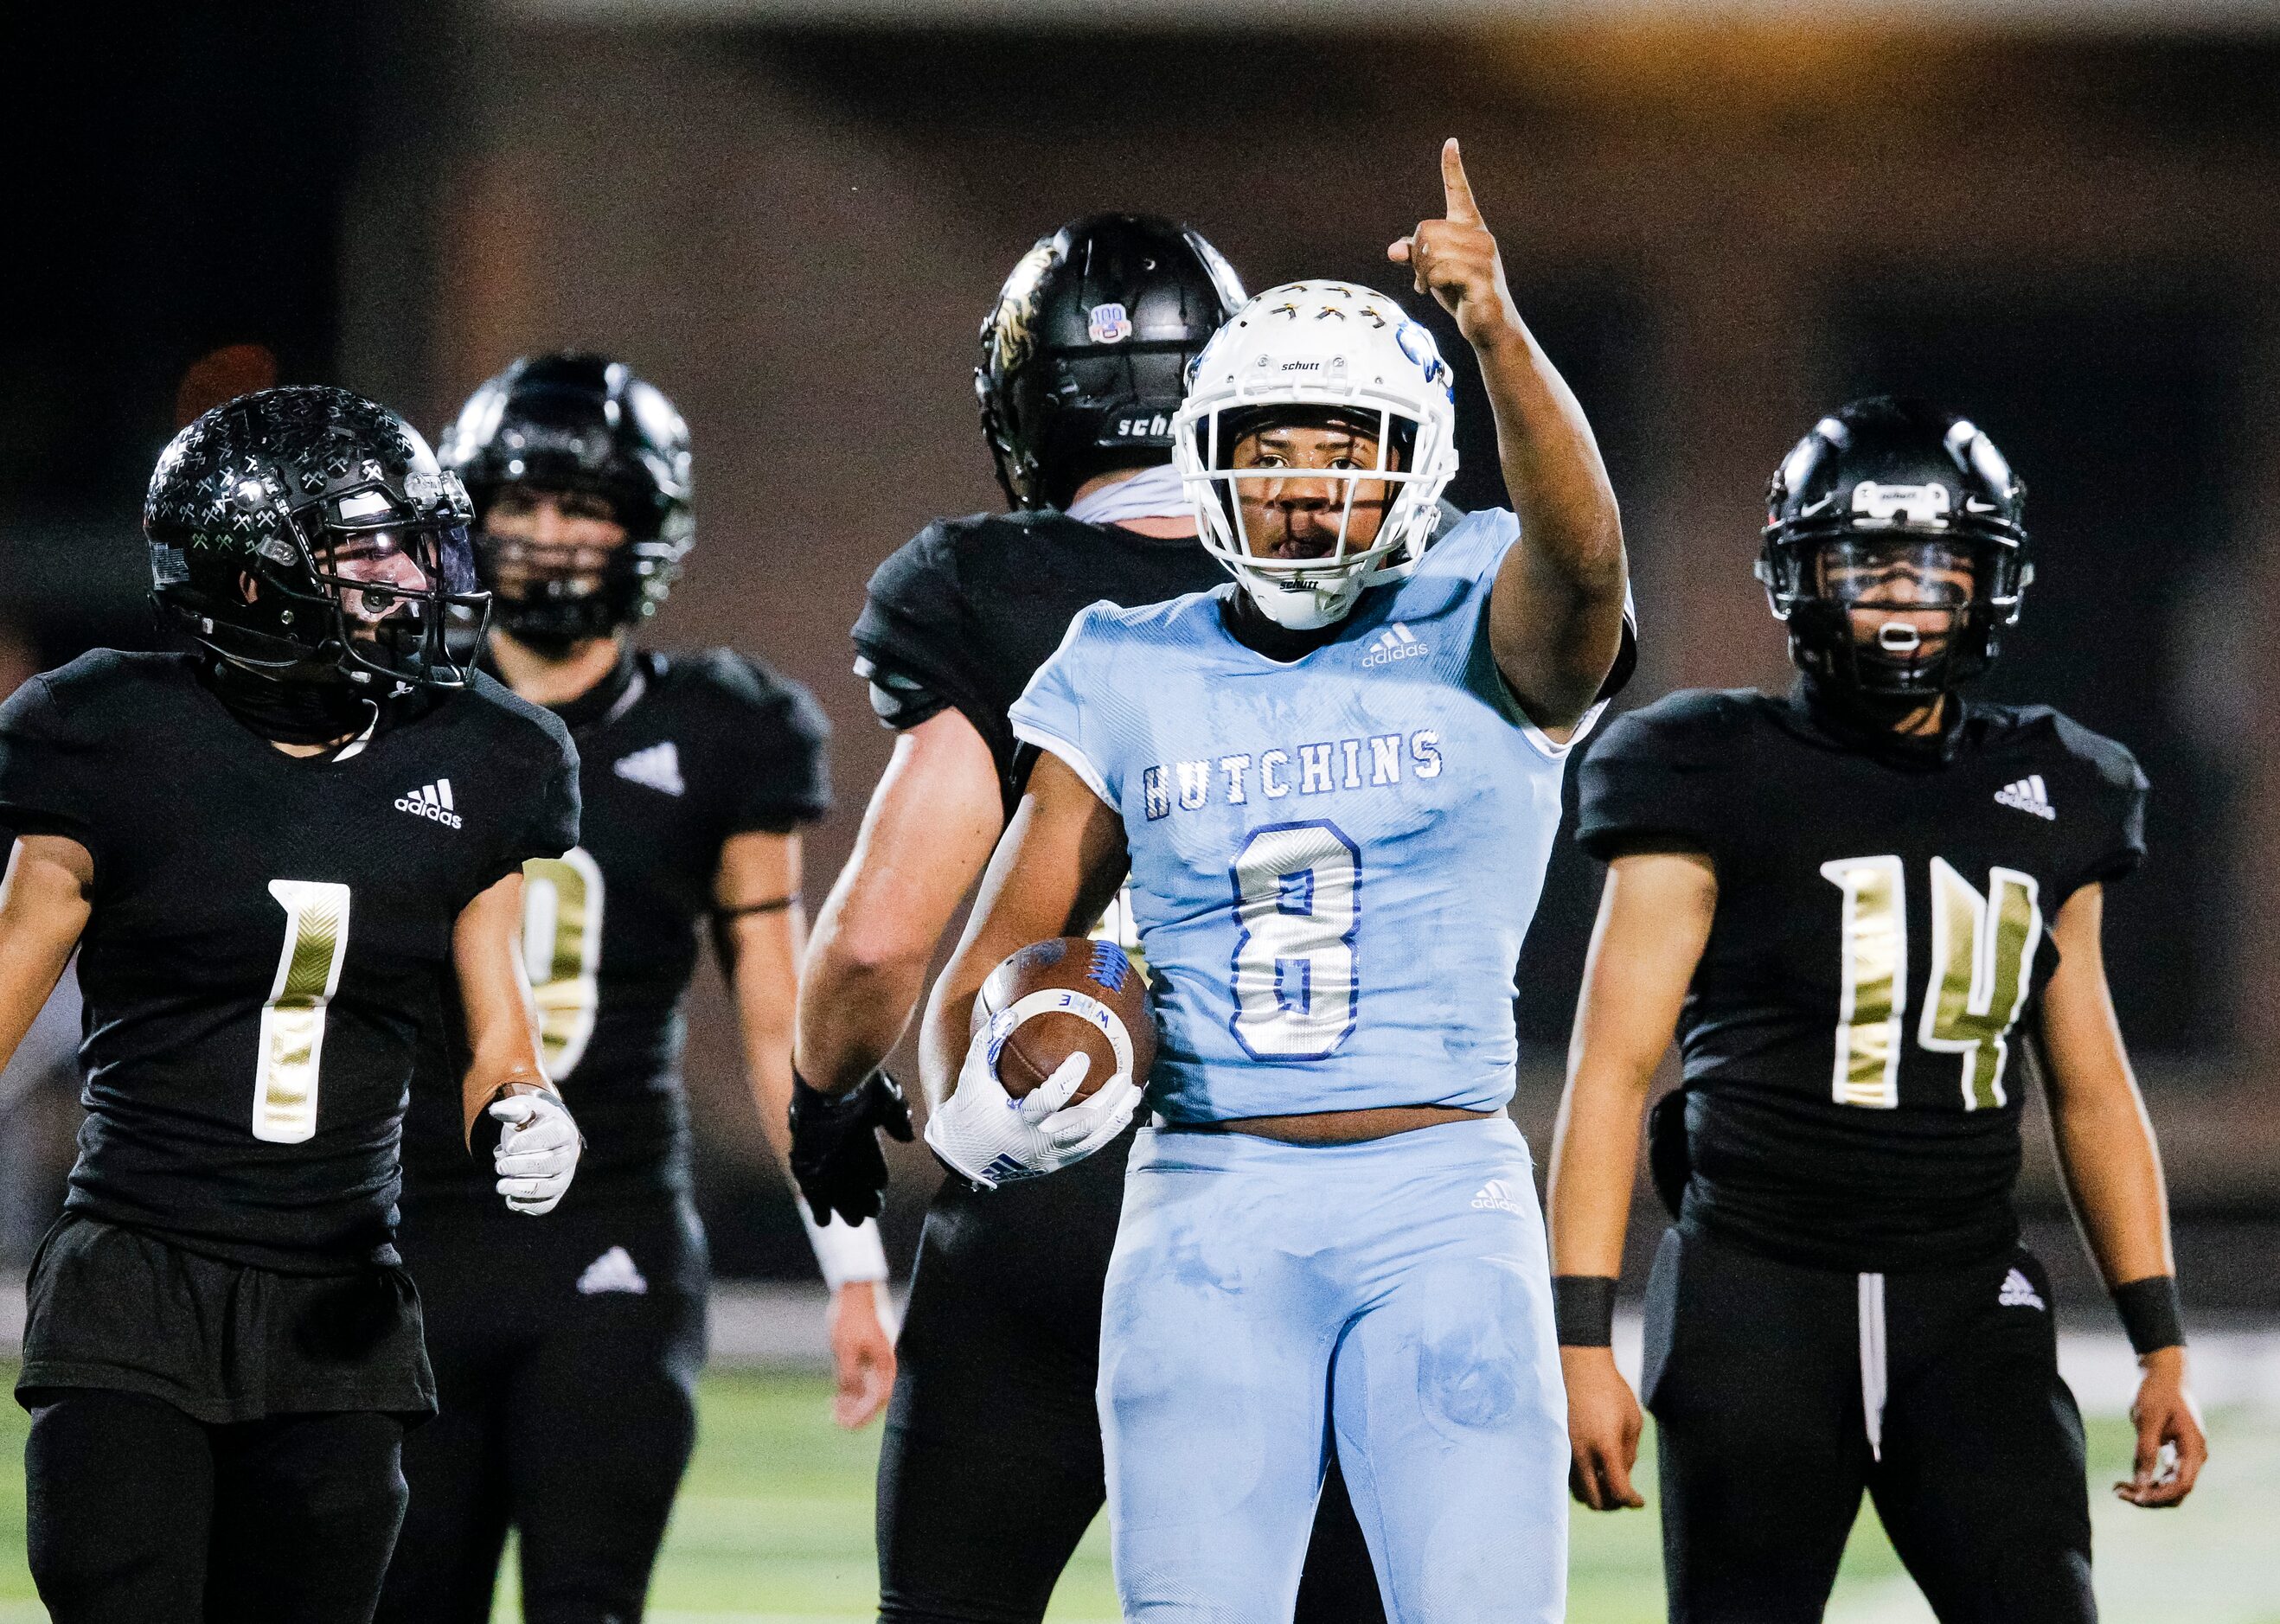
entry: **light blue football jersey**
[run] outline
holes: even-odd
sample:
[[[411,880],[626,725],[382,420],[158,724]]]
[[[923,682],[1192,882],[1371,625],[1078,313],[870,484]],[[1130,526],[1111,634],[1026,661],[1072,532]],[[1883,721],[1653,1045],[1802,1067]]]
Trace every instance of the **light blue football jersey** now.
[[[1489,584],[1518,527],[1507,510],[1473,512],[1443,535],[1408,578],[1366,591],[1334,640],[1285,665],[1234,640],[1221,616],[1234,585],[1138,609],[1098,604],[1082,612],[1010,712],[1017,736],[1062,758],[1122,818],[1131,859],[1130,893],[1161,1031],[1149,1100],[1168,1121],[1199,1121],[1410,1104],[1500,1109],[1514,1090],[1515,964],[1538,898],[1560,811],[1560,782],[1568,751],[1527,722],[1497,670],[1487,641]]]

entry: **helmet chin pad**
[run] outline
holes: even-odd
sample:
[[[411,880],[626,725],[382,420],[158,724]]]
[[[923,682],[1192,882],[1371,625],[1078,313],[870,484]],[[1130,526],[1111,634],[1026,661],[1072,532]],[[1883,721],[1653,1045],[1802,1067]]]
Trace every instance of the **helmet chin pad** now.
[[[1367,581],[1358,574],[1320,583],[1288,582],[1245,571],[1240,574],[1240,583],[1266,618],[1290,631],[1314,631],[1335,624],[1350,614]]]

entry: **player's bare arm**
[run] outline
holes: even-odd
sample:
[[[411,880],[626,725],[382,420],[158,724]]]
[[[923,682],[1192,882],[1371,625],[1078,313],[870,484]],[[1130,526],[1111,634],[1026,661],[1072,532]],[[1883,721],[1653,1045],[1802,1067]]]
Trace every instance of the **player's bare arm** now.
[[[1411,266],[1417,292],[1429,293],[1452,315],[1475,353],[1497,426],[1501,468],[1521,533],[1494,581],[1489,609],[1490,642],[1498,666],[1532,720],[1560,740],[1595,701],[1620,652],[1627,571],[1619,510],[1591,427],[1577,400],[1525,325],[1512,297],[1496,240],[1483,223],[1453,137],[1441,150],[1444,218],[1421,221],[1411,235],[1390,245],[1389,258]]]
[[[770,1149],[789,1167],[789,1114],[793,1089],[794,1003],[806,928],[800,902],[801,847],[798,835],[752,831],[730,837],[723,845],[714,886],[719,920],[716,944],[736,1005],[745,1052],[747,1076]],[[891,1388],[895,1369],[892,1340],[882,1320],[877,1281],[849,1278],[834,1289],[828,1326],[837,1381],[834,1417],[843,1428],[859,1428],[881,1410]]]
[[[828,1096],[851,1089],[874,1071],[898,1041],[920,1003],[930,959],[945,928],[981,872],[1003,827],[999,796],[990,749],[969,720],[956,709],[947,709],[897,735],[889,766],[868,804],[854,850],[821,906],[800,974],[797,1055],[801,1078]]]
[[[1654,1071],[1669,1043],[1683,998],[1707,939],[1718,895],[1714,871],[1707,858],[1690,851],[1655,851],[1621,856],[1610,866],[1585,969],[1551,1160],[1548,1200],[1553,1274],[1556,1281],[1604,1281],[1607,1299],[1619,1275],[1637,1158],[1641,1124]],[[1596,1341],[1569,1343],[1569,1334],[1596,1338],[1598,1331],[1562,1325],[1560,1355],[1568,1398],[1572,1493],[1591,1510],[1610,1511],[1645,1504],[1631,1481],[1642,1425],[1638,1402],[1615,1366],[1611,1347]]]
[[[907,1026],[936,942],[987,855],[1000,819],[994,762],[973,725],[955,712],[945,712],[899,735],[888,773],[873,796],[855,850],[824,905],[799,988],[790,1122],[792,1174],[814,1224],[826,1226],[833,1214],[857,1226],[880,1212],[889,1174],[877,1133],[908,1142],[913,1132],[906,1099],[879,1066]]]
[[[462,1089],[464,1120],[469,1136],[478,1118],[487,1112],[505,1124],[496,1154],[498,1192],[515,1211],[538,1215],[551,1210],[566,1193],[575,1168],[581,1141],[574,1123],[545,1074],[539,1043],[524,996],[520,943],[523,910],[523,878],[519,871],[501,878],[467,904],[454,925],[452,951],[471,1057]]]
[[[717,947],[737,1012],[748,1078],[767,1143],[780,1159],[788,1158],[787,1118],[791,1095],[792,1010],[805,932],[800,897],[801,844],[798,835],[753,831],[732,836],[723,843],[714,881]]]
[[[974,996],[993,967],[1015,951],[1038,940],[1084,932],[1099,917],[1126,875],[1128,861],[1121,820],[1059,757],[1040,756],[1017,811],[985,874],[967,929],[928,1001],[921,1037],[921,1080],[929,1100],[938,1107],[951,1093],[970,1040],[969,1015]]]
[[[16,839],[9,857],[4,880],[0,880],[0,1066],[5,1066],[54,989],[90,916],[88,893],[94,881],[93,858],[84,845],[64,835],[33,835]]]
[[[2119,1030],[2102,958],[2103,887],[2093,883],[2075,892],[2060,908],[2052,927],[2060,961],[2043,997],[2042,1022],[2053,1133],[2067,1187],[2086,1240],[2109,1289],[2123,1294],[2136,1282],[2159,1282],[2175,1274],[2165,1189],[2158,1149]],[[2114,1487],[2118,1497],[2145,1508],[2176,1505],[2189,1495],[2208,1452],[2206,1437],[2186,1382],[2186,1351],[2181,1343],[2151,1349],[2139,1356],[2144,1375],[2131,1413],[2138,1435],[2131,1478]],[[2174,1462],[2163,1461],[2164,1447],[2174,1451]]]
[[[523,879],[519,872],[503,877],[470,902],[459,915],[453,930],[453,958],[467,1031],[471,1061],[463,1080],[463,1113],[469,1130],[485,1109],[505,1091],[551,1090],[521,994],[517,958],[521,927]]]

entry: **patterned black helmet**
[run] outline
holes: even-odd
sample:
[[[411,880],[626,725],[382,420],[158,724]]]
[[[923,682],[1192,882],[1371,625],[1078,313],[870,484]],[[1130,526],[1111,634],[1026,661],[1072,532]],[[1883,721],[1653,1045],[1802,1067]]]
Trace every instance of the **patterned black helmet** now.
[[[159,458],[146,493],[143,522],[158,605],[219,658],[276,680],[349,682],[396,692],[394,685],[463,687],[489,602],[476,582],[468,531],[473,509],[458,478],[442,468],[419,433],[389,409],[343,389],[292,385],[244,395],[206,412],[177,435]]]
[[[1016,508],[1065,506],[1083,481],[1111,468],[1167,463],[1171,458],[1173,417],[1183,399],[1189,369],[1207,342],[1245,301],[1238,278],[1218,250],[1191,228],[1154,217],[1113,214],[1081,219],[1037,242],[1013,269],[982,327],[975,382],[984,434],[1007,498]]]
[[[481,522],[507,490],[596,498],[628,533],[625,543],[605,549],[541,544],[478,530],[477,566],[496,603],[498,625],[518,637],[556,645],[604,635],[651,615],[665,600],[693,541],[691,448],[686,423],[670,399],[621,363],[592,354],[557,353],[518,359],[475,391],[440,443],[440,458],[466,484]]]
[[[1930,699],[1978,675],[1998,653],[2000,631],[2015,622],[2033,573],[2023,521],[2025,489],[1991,440],[1968,419],[1922,402],[1881,396],[1855,401],[1824,417],[1789,454],[1770,482],[1761,555],[1756,567],[1775,615],[1787,623],[1792,659],[1803,671],[1863,694]],[[1905,604],[1876,591],[1876,582],[1911,578]],[[1945,630],[1922,630],[1914,622],[1937,620],[1945,612]],[[1876,611],[1874,637],[1854,617]],[[1914,612],[1896,620],[1896,606]]]

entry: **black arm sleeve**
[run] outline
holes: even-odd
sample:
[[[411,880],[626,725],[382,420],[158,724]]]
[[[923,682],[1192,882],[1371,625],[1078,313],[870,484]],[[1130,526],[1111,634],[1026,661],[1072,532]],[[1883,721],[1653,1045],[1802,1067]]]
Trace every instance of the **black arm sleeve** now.
[[[2099,837],[2072,889],[2122,877],[2135,871],[2146,858],[2145,814],[2151,786],[2133,755],[2124,745],[2068,722],[2063,725],[2060,733],[2070,750],[2087,760],[2097,773]]]
[[[1579,773],[1576,842],[1593,857],[1606,862],[1629,850],[1660,849],[1695,850],[1717,858],[1721,830],[1733,824],[1738,734],[1721,694],[1686,691],[1618,719],[1589,750]]]
[[[94,774],[95,741],[76,736],[65,706],[58,700],[45,676],[34,676],[0,707],[0,827],[15,835],[49,834],[66,836],[87,847],[99,866],[102,861],[99,809],[104,804]]]
[[[856,671],[871,684],[873,707],[885,725],[898,730],[913,727],[947,708],[958,708],[989,738],[1004,725],[998,707],[992,704],[986,686],[971,669],[975,642],[968,620],[956,550],[949,527],[939,522],[929,526],[883,562],[870,580],[864,608],[851,631],[859,656]]]
[[[867,682],[871,706],[882,726],[897,732],[914,727],[949,707],[949,702],[928,685],[924,679],[891,667],[882,667],[867,657],[859,656],[852,669]]]
[[[724,699],[720,759],[725,767],[718,789],[724,835],[747,832],[784,834],[824,817],[832,806],[828,763],[828,722],[806,688],[745,657],[724,651],[711,658],[714,686]]]
[[[528,817],[500,853],[490,883],[520,869],[526,860],[535,858],[558,858],[577,844],[580,832],[581,802],[578,754],[569,735],[559,720],[548,712],[546,742],[557,748],[545,752],[533,766],[532,781],[539,785]]]
[[[1622,692],[1635,673],[1638,660],[1638,632],[1635,605],[1627,592],[1618,652],[1596,698],[1601,701],[1612,699]]]

